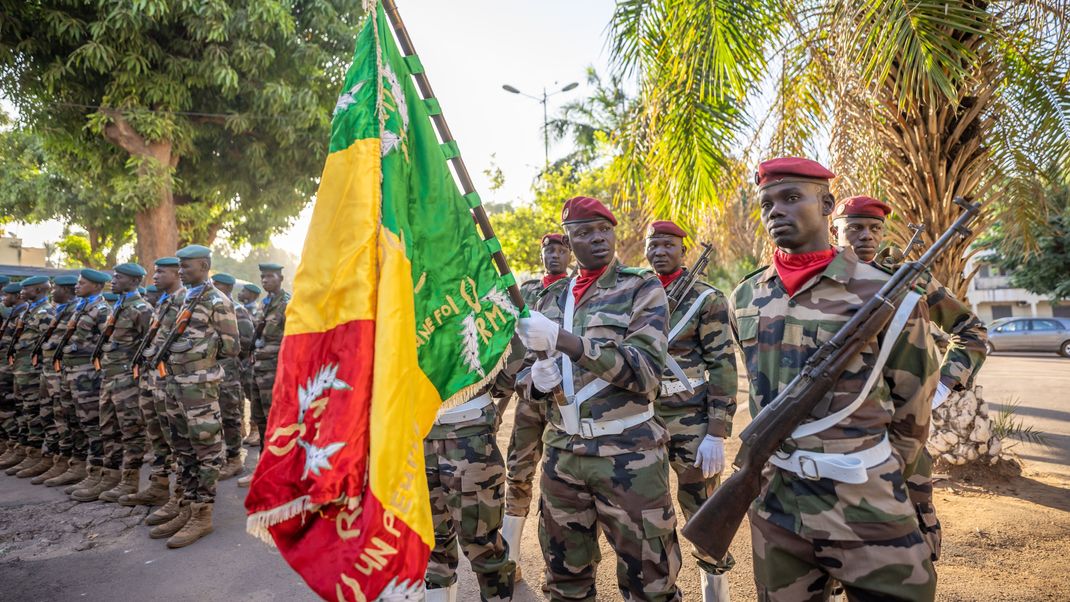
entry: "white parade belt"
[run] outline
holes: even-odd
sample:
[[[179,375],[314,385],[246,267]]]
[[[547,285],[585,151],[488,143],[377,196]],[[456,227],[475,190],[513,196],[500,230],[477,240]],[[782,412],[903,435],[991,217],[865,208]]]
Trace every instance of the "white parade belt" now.
[[[641,413],[618,419],[609,419],[597,421],[589,418],[581,419],[579,423],[580,428],[578,433],[570,433],[561,425],[556,422],[553,423],[557,428],[571,435],[577,435],[585,439],[591,439],[609,435],[618,435],[628,429],[646,422],[655,416],[654,404],[648,404],[647,409]]]
[[[817,480],[825,478],[840,482],[852,484],[861,484],[867,481],[867,469],[882,463],[891,455],[892,447],[886,434],[879,443],[870,448],[852,453],[823,453],[798,450],[785,457],[775,453],[768,462],[778,467],[810,480]]]
[[[660,397],[669,397],[684,391],[690,391],[706,382],[705,378],[699,377],[697,378],[690,378],[686,381],[691,385],[690,390],[683,381],[679,380],[663,381],[661,384]]]
[[[456,424],[476,419],[482,415],[483,408],[492,403],[492,399],[489,393],[485,393],[461,405],[445,410],[440,410],[434,423],[440,425],[447,424]]]

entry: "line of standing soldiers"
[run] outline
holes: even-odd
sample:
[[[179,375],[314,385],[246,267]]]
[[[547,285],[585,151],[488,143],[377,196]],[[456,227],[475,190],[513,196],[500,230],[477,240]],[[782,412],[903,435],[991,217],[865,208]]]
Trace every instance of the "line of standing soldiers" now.
[[[470,560],[483,600],[510,600],[518,574],[520,542],[531,503],[536,463],[541,463],[538,534],[545,565],[545,593],[553,600],[594,600],[600,532],[616,553],[618,591],[625,600],[679,600],[676,579],[682,560],[668,470],[677,474],[676,497],[687,520],[716,489],[725,464],[724,440],[731,436],[737,389],[736,348],[742,352],[750,386],[750,411],[755,415],[795,377],[808,358],[890,277],[892,252],[876,256],[889,206],[868,197],[853,197],[837,204],[827,188],[832,173],[812,160],[785,158],[761,163],[756,177],[763,223],[777,247],[773,265],[746,276],[729,298],[699,279],[677,300],[665,295],[689,270],[683,266],[687,233],[673,222],[654,222],[647,230],[646,257],[654,271],[624,267],[615,257],[615,216],[598,200],[580,196],[565,202],[561,219],[565,234],[548,234],[540,241],[546,275],[521,286],[532,316],[521,320],[505,367],[473,401],[441,411],[424,445],[435,530],[435,544],[425,578],[427,601],[455,601],[459,547]],[[953,391],[968,388],[985,358],[986,331],[980,320],[931,277],[900,336],[887,330],[868,347],[830,394],[825,415],[845,414],[834,426],[799,438],[765,469],[763,491],[750,510],[754,573],[760,600],[823,602],[844,589],[850,599],[933,600],[941,534],[932,504],[931,459],[925,450],[931,412]],[[693,551],[702,576],[702,600],[728,601],[727,573],[735,563],[730,554],[720,560]],[[506,401],[515,393],[518,401],[506,459],[499,451],[494,438]],[[949,334],[950,342],[940,362],[930,323]],[[872,388],[862,386],[876,370],[885,376]],[[833,468],[844,464],[858,465],[848,478]],[[877,365],[880,345],[889,346],[886,360]],[[563,406],[552,394],[558,386],[565,392]],[[566,275],[573,252],[579,269]]]
[[[259,286],[244,285],[232,301],[236,278],[225,273],[210,275],[211,249],[195,244],[155,261],[152,287],[139,289],[147,271],[135,263],[119,264],[109,273],[91,269],[58,277],[35,276],[4,286],[3,306],[8,309],[0,331],[0,451],[0,469],[36,484],[62,488],[77,502],[103,501],[128,506],[158,506],[146,519],[152,539],[167,538],[168,548],[184,547],[212,532],[212,513],[217,481],[245,473],[242,443],[243,399],[248,397],[260,442],[265,429],[289,294],[282,289],[282,265],[260,264],[261,282],[268,295],[258,306]],[[140,470],[148,463],[148,483],[140,487]]]

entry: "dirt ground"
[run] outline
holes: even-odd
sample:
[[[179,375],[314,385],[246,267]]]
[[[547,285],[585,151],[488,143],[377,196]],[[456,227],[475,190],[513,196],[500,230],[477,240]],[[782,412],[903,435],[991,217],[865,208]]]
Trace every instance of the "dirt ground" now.
[[[0,475],[0,601],[71,600],[119,602],[127,600],[314,600],[310,591],[272,549],[244,533],[243,492],[232,480],[220,483],[215,520],[216,532],[195,546],[171,552],[146,536],[147,528],[140,524],[146,511],[102,503],[76,504],[56,490],[28,485],[29,480]],[[1014,449],[1022,461],[1022,468],[960,474],[936,484],[935,504],[945,529],[943,557],[937,566],[939,577],[938,599],[950,601],[1007,601],[1070,600],[1070,466],[1070,361],[1051,356],[998,356],[991,358],[980,378],[988,402],[999,405],[1016,397],[1022,403],[1017,415],[1048,435],[1048,445],[1018,445]],[[533,512],[524,531],[522,569],[525,580],[517,585],[516,601],[542,600],[542,563],[537,536],[536,516]],[[748,528],[744,525],[731,548],[738,565],[729,575],[734,600],[754,600]],[[599,600],[618,600],[612,551],[603,543],[603,561],[598,569]],[[699,600],[699,572],[685,549],[685,561],[678,582],[686,600]],[[461,560],[459,601],[478,600],[478,591],[467,561]],[[504,449],[513,417],[509,410],[498,441]],[[746,424],[744,408],[737,418],[736,433]],[[735,453],[735,442],[729,442],[729,458]]]

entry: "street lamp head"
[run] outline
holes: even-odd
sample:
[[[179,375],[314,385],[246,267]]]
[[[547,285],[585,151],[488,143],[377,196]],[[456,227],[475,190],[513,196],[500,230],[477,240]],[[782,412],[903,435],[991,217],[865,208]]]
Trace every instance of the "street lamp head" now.
[[[504,85],[503,84],[502,89],[510,93],[516,94],[520,94],[520,91],[514,87],[510,85]]]
[[[568,84],[561,89],[562,92],[566,92],[574,89],[578,87],[579,83],[573,82]]]

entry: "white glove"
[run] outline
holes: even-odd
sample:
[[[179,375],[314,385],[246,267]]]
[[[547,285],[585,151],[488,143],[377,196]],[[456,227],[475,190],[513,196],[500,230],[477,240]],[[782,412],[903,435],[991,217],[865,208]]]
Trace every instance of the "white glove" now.
[[[943,382],[939,382],[937,389],[932,400],[931,408],[935,410],[946,402],[951,392],[950,388],[946,386]]]
[[[555,350],[560,326],[537,311],[530,311],[530,317],[519,319],[517,332],[522,342],[527,349],[534,351],[550,351]]]
[[[562,376],[555,360],[551,358],[536,360],[531,367],[531,374],[533,385],[541,392],[546,393],[551,391],[560,384],[562,380]]]
[[[704,477],[708,479],[722,472],[725,464],[724,443],[723,438],[711,436],[707,434],[699,445],[696,456],[694,467],[701,467]]]

